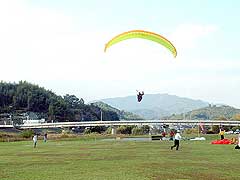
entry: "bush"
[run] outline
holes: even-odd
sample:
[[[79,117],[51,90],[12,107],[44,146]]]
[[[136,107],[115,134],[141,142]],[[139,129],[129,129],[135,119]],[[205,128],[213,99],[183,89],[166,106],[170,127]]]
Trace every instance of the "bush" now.
[[[111,134],[112,132],[112,128],[110,127],[109,126],[105,132],[105,134]]]
[[[144,132],[143,128],[135,127],[132,129],[132,134],[135,135],[140,135],[144,134]]]
[[[229,126],[225,126],[222,128],[226,131],[230,131],[231,127]]]
[[[212,131],[210,130],[205,133],[207,134],[216,134]]]
[[[148,134],[150,130],[150,127],[147,125],[145,125],[141,127],[143,130],[143,134]]]
[[[238,126],[234,127],[233,126],[232,130],[235,131],[238,129],[240,129],[240,127]]]
[[[62,129],[62,134],[70,134],[72,132],[68,129]]]
[[[98,134],[102,134],[101,133],[106,131],[106,127],[100,126],[94,126],[96,127],[91,127],[90,129],[92,133],[95,132]]]
[[[220,130],[218,125],[213,125],[212,127],[212,131],[214,134],[218,134]]]
[[[33,136],[34,135],[34,131],[32,130],[24,130],[23,132],[22,130],[21,136],[24,138],[29,138]]]
[[[117,134],[131,134],[133,126],[121,126],[117,128]]]
[[[194,128],[190,129],[186,129],[185,128],[184,133],[189,134],[197,134],[198,133],[198,129]]]
[[[84,134],[90,134],[91,132],[91,130],[89,129],[85,129],[84,132]]]
[[[60,138],[69,138],[69,135],[67,134],[61,134]]]

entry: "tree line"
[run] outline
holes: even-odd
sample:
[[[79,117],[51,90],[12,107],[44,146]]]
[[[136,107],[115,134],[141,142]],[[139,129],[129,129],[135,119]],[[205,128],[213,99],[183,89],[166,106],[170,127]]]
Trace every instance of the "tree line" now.
[[[237,109],[233,107],[225,105],[216,106],[216,105],[213,106],[209,105],[208,107],[192,110],[192,111],[180,114],[174,114],[165,118],[172,119],[196,119],[200,120],[202,119],[206,120],[210,119],[221,120],[240,120],[240,109]]]
[[[44,118],[50,121],[54,120],[59,122],[70,121],[87,121],[104,119],[111,120],[119,120],[119,116],[116,112],[103,110],[99,107],[92,104],[85,104],[84,100],[81,97],[80,99],[74,95],[65,94],[67,95],[61,96],[57,95],[51,91],[25,81],[21,81],[17,83],[9,83],[1,81],[0,84],[0,114],[9,114],[16,117],[18,114],[32,112],[38,114],[39,118]]]

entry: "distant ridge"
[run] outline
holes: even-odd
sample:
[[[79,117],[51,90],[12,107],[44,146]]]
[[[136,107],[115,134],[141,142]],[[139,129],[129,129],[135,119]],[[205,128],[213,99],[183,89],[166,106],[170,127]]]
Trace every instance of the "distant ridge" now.
[[[209,103],[201,100],[196,100],[188,98],[183,97],[179,97],[175,95],[163,94],[146,94],[143,98],[142,103],[138,103],[136,99],[136,96],[131,96],[121,97],[102,99],[101,101],[110,105],[111,106],[121,110],[128,111],[139,115],[147,119],[159,119],[163,117],[172,115],[173,114],[178,114],[201,108],[206,107],[210,104]]]
[[[176,114],[170,116],[165,118],[172,119],[202,119],[206,120],[210,119],[225,120],[239,120],[240,118],[240,109],[235,108],[230,106],[224,105],[210,105],[207,107],[196,109],[195,109],[186,113]]]

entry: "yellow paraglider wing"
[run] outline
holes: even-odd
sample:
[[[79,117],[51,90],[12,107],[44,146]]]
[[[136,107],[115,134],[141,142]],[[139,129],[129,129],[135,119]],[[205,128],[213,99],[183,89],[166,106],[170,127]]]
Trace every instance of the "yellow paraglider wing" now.
[[[105,53],[107,49],[111,46],[117,43],[128,39],[135,38],[140,38],[149,40],[153,41],[162,45],[166,48],[171,51],[174,57],[178,56],[177,55],[177,53],[176,49],[172,43],[168,40],[162,36],[158,34],[155,33],[142,30],[133,30],[131,31],[125,32],[120,34],[116,36],[108,42],[105,46],[104,52],[105,50]]]

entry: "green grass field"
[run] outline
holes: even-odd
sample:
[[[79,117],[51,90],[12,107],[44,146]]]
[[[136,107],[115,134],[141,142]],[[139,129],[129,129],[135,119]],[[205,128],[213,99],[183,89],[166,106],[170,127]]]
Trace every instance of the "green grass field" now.
[[[39,140],[37,149],[32,148],[32,141],[10,142],[0,142],[0,180],[63,180],[96,179],[120,179],[124,180],[147,179],[203,179],[207,180],[234,179],[239,179],[240,175],[240,151],[234,149],[234,145],[211,145],[210,141],[217,138],[217,135],[206,141],[181,141],[180,151],[170,150],[172,143],[167,141],[141,142],[134,141],[130,142],[122,141],[106,141],[81,138],[65,140],[49,140],[46,144]]]

